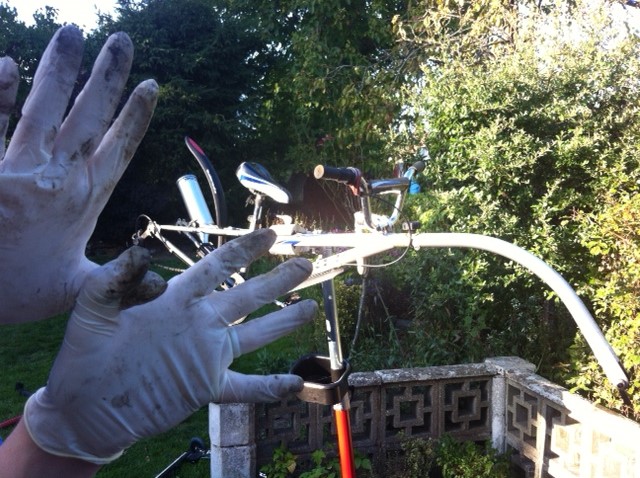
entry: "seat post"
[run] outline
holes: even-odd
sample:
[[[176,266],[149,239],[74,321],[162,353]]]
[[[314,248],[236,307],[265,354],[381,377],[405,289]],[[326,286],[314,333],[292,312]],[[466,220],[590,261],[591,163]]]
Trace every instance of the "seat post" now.
[[[265,196],[260,193],[256,193],[254,200],[254,209],[253,214],[251,218],[249,229],[252,231],[256,229],[258,224],[261,220],[262,212],[262,204],[264,200]]]

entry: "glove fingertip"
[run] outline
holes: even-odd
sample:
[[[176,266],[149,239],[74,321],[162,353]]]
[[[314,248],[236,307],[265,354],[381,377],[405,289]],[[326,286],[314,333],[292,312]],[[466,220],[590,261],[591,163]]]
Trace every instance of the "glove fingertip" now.
[[[304,383],[302,377],[292,374],[277,374],[271,376],[271,386],[270,388],[276,397],[283,398],[291,394],[299,392],[303,389]]]
[[[292,378],[292,385],[290,386],[289,393],[297,393],[303,390],[304,386],[304,382],[303,378],[297,375],[290,374],[292,375],[288,375]]]
[[[221,393],[214,395],[214,402],[224,403],[227,402],[242,402],[251,403],[274,402],[287,398],[301,391],[304,385],[303,379],[299,376],[291,374],[277,374],[264,376],[254,375],[245,375],[232,372],[228,372],[225,384],[221,389]]]
[[[148,302],[160,296],[167,289],[167,282],[158,274],[152,271],[147,271],[141,282],[122,298],[121,305],[121,309],[125,309],[130,307]]]
[[[9,95],[8,96],[15,100],[13,97],[17,91],[19,79],[19,71],[17,63],[10,57],[6,56],[4,57],[0,57],[0,80],[3,91],[8,91]],[[13,105],[0,105],[4,107]]]

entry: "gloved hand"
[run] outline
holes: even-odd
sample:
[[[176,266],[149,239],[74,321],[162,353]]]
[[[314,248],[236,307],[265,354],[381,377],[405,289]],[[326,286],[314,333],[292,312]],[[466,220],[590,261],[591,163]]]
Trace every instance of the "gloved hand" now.
[[[112,119],[121,98],[132,62],[133,48],[128,35],[121,32],[110,37],[96,60],[91,76],[65,119],[64,117],[81,63],[83,41],[81,32],[75,26],[66,26],[58,30],[42,57],[21,117],[5,154],[4,147],[8,120],[14,106],[19,77],[17,67],[11,58],[0,58],[0,323],[23,322],[42,319],[70,310],[87,273],[97,267],[84,256],[85,249],[98,217],[146,131],[156,103],[158,88],[154,81],[143,82],[135,90],[113,124]]]
[[[292,375],[248,376],[227,370],[234,358],[258,348],[286,334],[314,317],[317,305],[312,301],[302,301],[270,314],[232,327],[229,324],[290,290],[311,274],[311,264],[303,258],[293,258],[267,274],[253,278],[227,291],[212,291],[213,287],[269,249],[275,239],[274,233],[267,228],[231,241],[168,282],[167,290],[150,302],[122,310],[122,300],[130,301],[132,287],[145,277],[142,297],[154,296],[163,286],[143,274],[147,264],[146,250],[136,247],[131,248],[114,261],[91,273],[81,291],[69,322],[62,348],[51,371],[47,385],[30,397],[25,407],[24,420],[32,439],[44,450],[55,455],[75,457],[98,464],[106,463],[118,457],[123,450],[138,440],[170,429],[209,402],[253,402],[277,400],[302,389],[302,378]]]

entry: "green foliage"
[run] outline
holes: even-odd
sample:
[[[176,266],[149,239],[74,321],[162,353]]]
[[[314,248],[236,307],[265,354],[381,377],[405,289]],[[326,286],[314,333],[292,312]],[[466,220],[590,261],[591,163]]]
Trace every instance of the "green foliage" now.
[[[313,468],[300,474],[298,478],[338,478],[340,475],[340,466],[337,459],[328,460],[326,453],[322,450],[316,450],[311,455],[311,459]]]
[[[511,464],[509,455],[497,452],[488,441],[480,445],[473,442],[459,442],[446,434],[436,440],[411,437],[402,439],[400,450],[381,463],[385,470],[374,470],[371,461],[356,450],[354,454],[354,462],[358,477],[383,476],[391,478],[421,478],[431,476],[440,476],[444,478],[510,478]],[[268,478],[338,478],[340,474],[339,458],[331,456],[321,449],[315,451],[310,455],[311,462],[305,470],[299,470],[299,457],[293,454],[283,444],[274,450],[271,462],[261,467],[260,471]]]
[[[274,450],[271,462],[261,467],[260,471],[265,474],[269,478],[286,478],[291,476],[295,470],[297,465],[297,461],[296,456],[289,451],[284,444]]]
[[[483,450],[472,441],[460,442],[445,434],[439,441],[436,461],[441,469],[443,478],[510,478],[510,462],[508,456],[498,454],[496,450],[492,448],[490,442],[486,442]]]
[[[45,384],[52,363],[60,347],[66,326],[67,315],[60,315],[49,320],[29,324],[9,325],[3,325],[0,337],[0,365],[3,371],[3,379],[0,383],[0,421],[22,414],[25,401],[25,397],[18,394],[15,389],[16,383],[22,383],[26,390],[33,392]],[[2,436],[7,437],[8,430],[1,430]]]
[[[384,475],[393,478],[420,478],[434,476],[445,478],[509,478],[511,474],[511,466],[508,454],[501,454],[494,449],[489,441],[480,445],[471,441],[459,442],[446,433],[438,439],[426,439],[414,437],[406,437],[402,439],[400,453],[390,457],[384,471]]]
[[[507,5],[512,2],[488,1],[474,2],[417,2],[410,13],[396,19],[400,53],[411,56],[413,69],[401,91],[406,108],[406,126],[389,133],[389,141],[401,149],[403,143],[427,146],[431,159],[421,180],[424,193],[411,204],[413,217],[420,217],[424,230],[478,233],[502,238],[531,251],[560,273],[579,290],[611,337],[622,306],[599,304],[604,269],[591,241],[601,235],[580,218],[602,215],[606,196],[635,196],[640,178],[639,135],[640,62],[637,57],[638,37],[621,37],[604,5],[551,3],[544,12],[532,6],[526,17]],[[597,369],[588,352],[568,358],[567,350],[574,339],[575,326],[554,294],[522,268],[480,251],[420,251],[397,275],[407,283],[415,318],[408,335],[411,349],[435,362],[474,361],[491,354],[517,354],[539,364],[544,375],[575,380],[579,372],[567,372],[566,362]],[[597,388],[604,400],[607,385],[588,374],[578,389]],[[638,344],[633,338],[624,343],[629,358],[637,356]],[[635,330],[638,318],[626,319],[618,334]],[[635,269],[627,268],[628,274],[617,283],[636,284]],[[634,257],[639,243],[631,241],[622,256]],[[609,405],[618,408],[622,403],[610,396]]]
[[[401,449],[404,455],[403,465],[394,474],[393,476],[409,478],[421,478],[433,468],[435,463],[438,448],[435,440],[430,439],[404,438],[401,445]]]
[[[593,302],[596,313],[601,318],[607,339],[620,358],[622,364],[631,377],[631,385],[628,391],[632,407],[623,411],[637,420],[640,418],[640,247],[640,194],[603,198],[603,208],[597,213],[581,215],[579,220],[585,225],[581,240],[596,260],[591,281],[584,286],[585,292],[594,297]],[[595,401],[611,408],[617,407],[618,400],[594,359],[590,355],[584,341],[579,337],[571,351],[573,371],[569,382],[577,390],[585,392]]]
[[[255,373],[265,375],[279,373],[287,373],[291,367],[291,360],[287,357],[277,353],[267,348],[262,348],[256,352],[255,361]]]
[[[399,109],[393,86],[398,78],[387,67],[393,61],[388,55],[394,41],[391,26],[391,17],[404,11],[408,2],[328,0],[321,2],[311,0],[279,2],[276,8],[271,7],[271,28],[283,43],[277,67],[270,71],[265,80],[265,95],[259,128],[263,136],[259,144],[261,151],[271,151],[280,168],[298,171],[309,171],[318,162],[340,165],[350,165],[373,169],[378,168],[385,152],[384,134]],[[276,34],[286,31],[285,37]]]
[[[299,478],[340,478],[340,464],[338,457],[331,457],[323,450],[319,449],[314,451],[311,455],[311,462],[308,469],[297,474],[294,473],[297,467],[297,457],[288,450],[284,444],[274,450],[271,462],[261,467],[260,471],[268,478],[285,478],[295,476]],[[371,475],[372,466],[370,460],[355,450],[354,455],[354,464],[359,476],[366,477]]]
[[[386,322],[387,330],[381,330],[377,327],[369,326],[364,329],[359,337],[356,349],[351,357],[351,362],[355,370],[362,371],[369,371],[408,367],[413,366],[416,362],[417,356],[409,343],[406,342],[404,337],[400,338],[397,334],[393,325],[391,322]]]

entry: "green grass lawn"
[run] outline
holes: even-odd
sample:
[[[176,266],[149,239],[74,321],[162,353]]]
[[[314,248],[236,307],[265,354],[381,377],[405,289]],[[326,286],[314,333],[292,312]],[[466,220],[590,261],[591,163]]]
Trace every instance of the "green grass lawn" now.
[[[0,421],[21,415],[26,398],[15,391],[16,383],[22,383],[26,390],[32,391],[46,384],[48,373],[61,343],[67,319],[66,315],[35,323],[3,326],[0,336],[0,364],[3,370],[0,386]],[[135,477],[154,477],[183,452],[187,450],[192,437],[201,437],[208,446],[208,411],[206,406],[175,428],[168,432],[153,438],[140,441],[126,451],[123,456],[112,464],[103,467],[98,474],[98,478]],[[245,373],[269,373],[286,371],[290,363],[305,350],[305,337],[309,337],[308,329],[290,337],[285,337],[263,349],[239,358],[233,364],[232,369]],[[195,464],[183,464],[178,476],[184,478],[209,476],[209,461],[202,460]],[[273,306],[266,306],[255,314],[256,316],[272,310]],[[0,436],[6,437],[12,428],[5,428],[0,431]],[[163,270],[157,270],[164,275]]]

